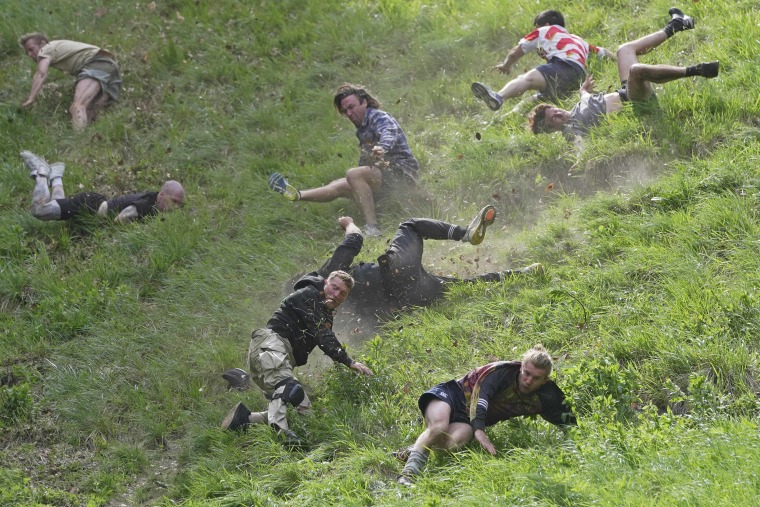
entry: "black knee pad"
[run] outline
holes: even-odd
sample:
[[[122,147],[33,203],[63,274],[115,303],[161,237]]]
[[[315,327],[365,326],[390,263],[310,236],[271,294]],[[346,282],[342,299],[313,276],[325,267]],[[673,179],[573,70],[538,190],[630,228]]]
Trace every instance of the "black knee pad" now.
[[[273,397],[282,399],[286,403],[290,403],[294,408],[301,404],[305,397],[305,393],[302,386],[299,381],[292,377],[277,384],[275,390],[279,389],[280,387],[284,386],[284,392]]]

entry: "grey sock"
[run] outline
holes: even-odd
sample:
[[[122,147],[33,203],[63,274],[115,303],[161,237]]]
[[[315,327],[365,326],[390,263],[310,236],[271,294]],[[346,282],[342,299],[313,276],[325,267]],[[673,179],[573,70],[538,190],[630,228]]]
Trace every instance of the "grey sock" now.
[[[418,475],[421,472],[428,460],[428,455],[416,450],[412,450],[406,463],[406,464],[401,473],[401,475],[409,477],[414,475]]]

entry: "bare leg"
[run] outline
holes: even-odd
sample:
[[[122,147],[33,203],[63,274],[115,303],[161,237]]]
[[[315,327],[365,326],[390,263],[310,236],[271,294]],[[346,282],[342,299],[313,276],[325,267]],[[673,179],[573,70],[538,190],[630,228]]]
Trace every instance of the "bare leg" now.
[[[400,483],[410,485],[409,479],[420,473],[427,461],[430,450],[435,449],[451,451],[459,448],[468,442],[473,438],[473,429],[469,423],[450,422],[451,408],[448,404],[440,400],[432,400],[425,409],[426,430],[420,435],[411,449],[408,458],[399,478]]]
[[[449,422],[451,414],[451,407],[446,403],[440,400],[433,400],[428,404],[425,413],[426,430],[418,437],[412,449],[427,454],[430,449],[453,451],[468,443],[473,437],[472,425],[465,423]]]
[[[89,122],[94,122],[101,111],[111,103],[112,99],[110,95],[106,93],[101,92],[94,101],[89,104],[87,108],[87,117]]]
[[[382,184],[382,171],[376,167],[364,166],[349,169],[346,175],[346,179],[351,189],[354,199],[359,205],[362,210],[366,223],[376,225],[377,221],[374,197],[374,193],[380,189]]]
[[[78,81],[75,87],[75,92],[73,101],[70,107],[70,112],[72,120],[72,124],[75,130],[82,130],[88,125],[88,116],[87,112],[90,105],[96,98],[101,91],[101,85],[97,80],[89,78],[85,78]]]
[[[52,188],[52,200],[61,199],[65,198],[65,194],[63,184],[61,178],[56,178],[53,183]]]
[[[618,48],[617,53],[619,78],[624,82],[629,79],[630,70],[633,65],[638,63],[638,56],[647,53],[664,42],[668,37],[664,31],[660,30],[639,39],[625,43]]]
[[[35,179],[35,186],[33,191],[32,202],[37,205],[45,204],[51,200],[50,189],[49,191],[48,185],[47,178],[43,176],[37,176]]]
[[[533,90],[544,91],[546,87],[546,82],[543,75],[537,69],[533,69],[528,72],[517,77],[508,82],[498,93],[504,100],[516,97],[521,95],[528,90]]]
[[[312,189],[304,190],[300,191],[300,200],[316,202],[329,202],[341,197],[348,198],[352,198],[353,196],[350,186],[345,178],[341,178],[333,181],[324,186]]]
[[[43,176],[37,176],[35,180],[35,187],[33,191],[31,211],[32,215],[37,219],[46,221],[53,220],[59,220],[61,215],[60,205],[53,199],[57,198],[51,196],[48,186],[47,178]],[[61,184],[60,189],[62,195],[63,188]]]

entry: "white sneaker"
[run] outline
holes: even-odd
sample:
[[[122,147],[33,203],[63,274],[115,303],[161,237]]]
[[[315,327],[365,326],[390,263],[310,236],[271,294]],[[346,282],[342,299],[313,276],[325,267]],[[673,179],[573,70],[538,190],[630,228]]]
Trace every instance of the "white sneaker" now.
[[[60,178],[64,175],[65,169],[65,164],[62,162],[56,162],[50,165],[50,171],[48,175],[48,179],[51,183],[55,178]]]
[[[29,151],[25,150],[20,153],[20,154],[25,164],[30,171],[30,177],[35,180],[38,175],[46,178],[49,174],[51,169],[47,162],[41,157]]]

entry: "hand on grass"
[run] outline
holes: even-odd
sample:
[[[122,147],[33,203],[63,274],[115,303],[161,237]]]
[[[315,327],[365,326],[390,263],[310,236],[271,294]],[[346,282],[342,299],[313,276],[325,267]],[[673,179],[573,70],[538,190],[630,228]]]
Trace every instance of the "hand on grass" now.
[[[474,437],[480,444],[483,449],[489,453],[494,456],[497,454],[496,450],[494,446],[484,431],[479,429],[474,432]]]
[[[370,369],[360,362],[356,361],[355,361],[351,364],[350,368],[358,373],[362,374],[366,376],[372,376],[375,374]]]
[[[508,65],[504,62],[494,65],[493,69],[499,72],[499,73],[506,74],[510,73],[512,67]]]

